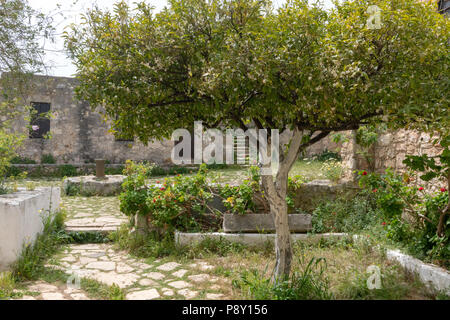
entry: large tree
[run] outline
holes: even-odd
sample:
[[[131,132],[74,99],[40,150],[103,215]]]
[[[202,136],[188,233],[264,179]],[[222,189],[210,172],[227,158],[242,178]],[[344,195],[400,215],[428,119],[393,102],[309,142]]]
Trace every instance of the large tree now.
[[[43,50],[40,41],[45,38],[51,39],[53,28],[51,24],[51,19],[31,8],[26,0],[0,0],[0,186],[11,158],[15,157],[15,153],[24,136],[10,130],[11,124],[19,115],[29,117],[28,112],[24,113],[23,102],[30,85],[30,76],[35,73],[43,71],[45,66],[43,59]]]
[[[394,127],[407,127],[412,122],[422,121],[423,125],[448,117],[448,53],[449,22],[439,15],[431,4],[410,0],[389,0],[369,1],[381,9],[381,25],[371,24],[373,11],[368,10],[369,2],[357,0],[337,3],[332,11],[326,11],[317,5],[299,0],[289,1],[278,10],[273,10],[268,0],[171,0],[168,7],[155,15],[149,5],[141,2],[132,10],[123,2],[117,4],[113,13],[97,9],[87,12],[84,23],[74,26],[66,36],[67,46],[78,68],[79,96],[95,105],[103,105],[118,129],[134,135],[144,142],[154,138],[169,137],[174,129],[191,126],[194,121],[201,120],[208,127],[247,127],[249,123],[259,128],[290,130],[292,134],[288,146],[282,151],[279,169],[275,176],[263,176],[262,182],[276,226],[276,278],[290,273],[292,252],[286,201],[288,173],[301,151],[335,131],[358,129],[360,125],[384,122]]]

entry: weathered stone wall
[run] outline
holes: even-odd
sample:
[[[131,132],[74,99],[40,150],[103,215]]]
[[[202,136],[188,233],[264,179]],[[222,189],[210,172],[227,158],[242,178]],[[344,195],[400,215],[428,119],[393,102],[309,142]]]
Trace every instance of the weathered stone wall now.
[[[432,141],[437,137],[432,138],[429,134],[416,131],[402,130],[393,132],[387,132],[380,135],[377,142],[374,146],[373,155],[374,153],[374,159],[375,171],[382,172],[387,168],[391,168],[397,171],[403,172],[406,168],[403,162],[406,155],[421,155],[425,154],[431,156],[439,155],[442,150],[439,146],[433,145]]]
[[[74,91],[78,80],[71,78],[35,76],[32,92],[27,98],[27,103],[36,102],[50,103],[53,116],[50,121],[51,139],[33,139],[27,138],[19,151],[20,156],[32,159],[39,163],[43,154],[52,154],[58,163],[88,163],[97,158],[107,159],[112,163],[123,163],[126,159],[139,160],[145,160],[165,165],[170,159],[170,155],[173,143],[168,141],[150,143],[146,146],[136,141],[116,141],[114,135],[109,132],[112,123],[103,121],[99,108],[95,111],[87,102],[75,100]],[[22,118],[13,125],[14,132],[28,133],[27,124]]]
[[[434,145],[433,142],[436,138],[422,132],[409,130],[398,130],[385,132],[380,134],[376,143],[369,150],[368,155],[372,160],[371,166],[362,154],[362,148],[356,144],[354,131],[347,131],[342,134],[346,137],[346,141],[337,149],[341,155],[344,165],[347,169],[344,175],[344,180],[353,180],[355,175],[352,171],[359,170],[372,170],[379,173],[383,173],[386,169],[390,168],[398,173],[403,173],[407,171],[406,166],[402,163],[407,155],[421,155],[426,154],[430,156],[435,156],[440,154],[442,150],[439,146]],[[435,191],[444,186],[445,182],[436,180],[426,183],[419,179],[413,177],[412,184],[416,185],[427,186],[430,191]],[[324,140],[314,148],[315,155],[326,149],[331,150],[336,145],[329,140]]]

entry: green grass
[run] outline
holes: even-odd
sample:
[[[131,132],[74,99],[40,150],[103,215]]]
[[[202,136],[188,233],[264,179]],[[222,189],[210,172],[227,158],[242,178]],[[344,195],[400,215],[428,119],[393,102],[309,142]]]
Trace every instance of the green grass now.
[[[119,249],[126,250],[135,256],[142,258],[153,258],[170,257],[176,259],[199,259],[212,256],[219,257],[224,257],[231,253],[237,254],[247,249],[244,245],[228,241],[224,239],[216,239],[208,238],[189,246],[182,246],[176,245],[172,236],[161,237],[155,233],[150,233],[146,235],[136,234],[130,234],[127,224],[123,224],[117,231],[113,232],[109,235],[109,239],[114,242],[115,246]]]
[[[266,252],[245,250],[238,253],[231,252],[225,257],[212,256],[204,259],[210,264],[219,266],[214,273],[232,280],[233,286],[233,299],[334,299],[338,300],[347,299],[366,300],[389,299],[397,300],[424,299],[444,299],[445,295],[438,295],[430,291],[416,278],[405,272],[399,265],[386,260],[384,253],[373,249],[373,245],[355,244],[349,240],[335,242],[323,241],[317,244],[305,244],[300,242],[295,244],[291,277],[277,284],[271,282],[275,259],[274,252]],[[372,265],[380,268],[381,274],[381,289],[370,290],[367,285],[367,281],[371,275],[366,269]]]
[[[293,166],[289,174],[291,176],[301,175],[307,181],[326,179],[322,170],[323,162],[318,161],[314,160],[297,160]]]
[[[43,218],[44,224],[44,229],[43,233],[39,235],[33,244],[28,243],[24,245],[20,256],[13,266],[13,274],[16,279],[20,281],[27,280],[33,280],[38,279],[44,268],[45,261],[59,251],[60,245],[67,240],[67,235],[64,230],[65,211],[60,210],[53,215],[44,214]]]
[[[84,278],[81,281],[81,289],[87,292],[88,296],[92,298],[107,300],[125,300],[125,293],[121,288],[114,284],[111,286],[106,285],[92,279]]]

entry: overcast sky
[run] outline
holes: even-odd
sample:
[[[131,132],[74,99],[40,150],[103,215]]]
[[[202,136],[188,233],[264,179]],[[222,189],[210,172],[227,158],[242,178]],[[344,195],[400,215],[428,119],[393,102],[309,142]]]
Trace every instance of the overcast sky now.
[[[44,13],[52,15],[56,29],[55,43],[47,41],[42,43],[45,51],[45,60],[49,68],[46,72],[47,75],[73,77],[76,69],[64,51],[64,43],[61,35],[65,27],[72,23],[76,23],[80,21],[80,15],[88,9],[93,7],[96,3],[101,8],[106,8],[111,9],[118,0],[56,0],[52,1],[46,0],[28,0],[32,7]],[[167,5],[167,0],[148,0],[147,2],[152,4],[158,11]],[[273,0],[274,6],[277,7],[285,2],[285,0]],[[332,7],[331,0],[322,0],[326,8]],[[128,4],[133,4],[136,0],[127,0]]]

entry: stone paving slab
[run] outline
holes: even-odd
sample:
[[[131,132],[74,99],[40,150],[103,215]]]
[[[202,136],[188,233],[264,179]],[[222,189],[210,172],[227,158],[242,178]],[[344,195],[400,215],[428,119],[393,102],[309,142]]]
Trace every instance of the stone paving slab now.
[[[119,211],[119,201],[117,197],[62,197],[62,206],[66,208],[68,213],[66,224],[65,222],[67,232],[99,232],[106,233],[117,230],[120,225],[128,222],[128,218]]]
[[[204,261],[196,261],[192,263],[183,264],[175,261],[162,261],[158,259],[150,262],[132,257],[123,251],[115,251],[111,244],[79,244],[75,245],[69,245],[63,253],[57,256],[46,266],[64,271],[79,278],[90,278],[110,286],[115,284],[124,291],[126,300],[180,299],[222,299],[226,297],[220,290],[220,285],[212,289],[208,284],[220,281],[219,277],[210,275],[200,270],[214,270],[213,266]],[[26,295],[21,299],[28,300],[82,300],[89,299],[86,293],[81,290],[73,289],[64,284],[55,285],[40,281],[27,285],[27,291],[35,293],[35,295]]]

